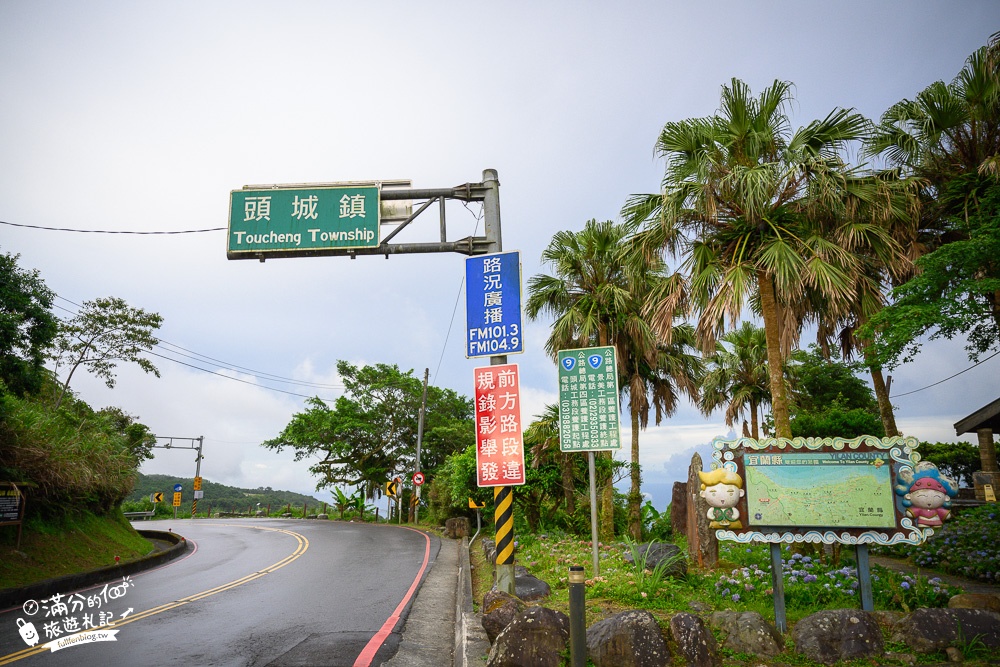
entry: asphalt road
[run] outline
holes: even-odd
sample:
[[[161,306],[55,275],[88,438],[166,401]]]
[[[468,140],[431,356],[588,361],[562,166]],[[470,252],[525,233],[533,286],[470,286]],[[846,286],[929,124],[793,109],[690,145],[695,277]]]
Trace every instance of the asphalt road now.
[[[183,520],[145,524],[184,535],[194,547],[188,554],[160,568],[80,592],[68,591],[59,599],[40,600],[37,612],[30,606],[0,614],[0,664],[51,667],[206,665],[291,667],[309,665],[322,666],[379,665],[396,651],[399,615],[404,616],[419,577],[432,565],[440,547],[438,539],[407,528],[323,521],[238,519],[234,520]],[[42,645],[63,640],[82,628],[89,615],[92,626],[114,619],[115,624],[100,631],[117,630],[113,641],[74,643],[53,652]],[[41,639],[33,648],[23,641],[18,619],[31,622]]]

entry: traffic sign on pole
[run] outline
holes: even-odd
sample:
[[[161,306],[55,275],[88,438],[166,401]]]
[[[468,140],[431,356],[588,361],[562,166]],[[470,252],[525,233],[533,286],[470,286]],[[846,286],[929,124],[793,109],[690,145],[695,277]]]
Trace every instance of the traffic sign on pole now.
[[[399,478],[396,478],[391,481],[386,482],[386,495],[392,498],[396,497],[398,493]]]
[[[560,448],[561,452],[615,450],[621,449],[618,384],[615,351],[613,346],[598,347],[558,351],[558,366],[560,421]]]
[[[522,330],[520,265],[519,252],[515,251],[472,257],[466,260],[467,324],[467,347],[466,356],[470,358],[484,356],[503,355],[523,352],[523,334]]]
[[[178,483],[174,485],[174,492],[177,493],[181,492],[182,490],[182,485]]]
[[[423,484],[425,480],[425,478],[422,472],[417,472],[413,474],[412,480],[415,485],[419,486]]]
[[[380,240],[380,217],[379,186],[373,185],[335,186],[278,187],[263,189],[244,189],[231,191],[227,254],[228,258],[265,256],[269,253],[291,253],[333,249],[378,247]]]
[[[150,495],[150,502],[155,503],[163,502],[163,492],[155,492]]]
[[[477,485],[481,487],[521,485],[526,483],[521,420],[518,368],[517,364],[503,364],[474,369],[475,387],[474,407],[477,448]]]
[[[175,492],[173,496],[173,503],[172,503],[174,507],[179,507],[181,504],[182,493],[180,492]]]
[[[196,492],[202,490],[202,478],[199,476],[194,477],[193,488]]]

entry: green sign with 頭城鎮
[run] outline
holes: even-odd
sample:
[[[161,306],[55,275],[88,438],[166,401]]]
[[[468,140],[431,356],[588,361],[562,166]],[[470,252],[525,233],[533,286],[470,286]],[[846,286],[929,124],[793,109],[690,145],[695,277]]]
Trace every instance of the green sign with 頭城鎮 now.
[[[335,187],[282,187],[232,190],[230,200],[227,254],[228,259],[263,258],[269,255],[283,256],[306,255],[326,250],[377,247],[380,242],[380,199],[378,185]]]

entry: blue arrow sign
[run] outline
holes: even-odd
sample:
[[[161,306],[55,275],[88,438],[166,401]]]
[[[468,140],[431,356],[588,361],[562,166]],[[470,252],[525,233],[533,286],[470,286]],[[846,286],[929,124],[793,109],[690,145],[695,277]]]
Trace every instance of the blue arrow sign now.
[[[181,492],[182,490],[182,485],[180,484],[175,484],[174,487],[174,492]]]

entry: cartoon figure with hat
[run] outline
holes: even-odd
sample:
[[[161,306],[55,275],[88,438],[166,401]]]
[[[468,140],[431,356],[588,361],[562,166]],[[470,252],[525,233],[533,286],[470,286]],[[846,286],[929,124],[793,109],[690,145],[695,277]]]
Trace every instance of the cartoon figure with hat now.
[[[897,494],[903,496],[902,502],[908,516],[915,519],[918,527],[936,528],[941,526],[951,515],[951,498],[957,495],[957,483],[952,479],[942,474],[933,463],[923,461],[916,465],[916,470],[908,475],[900,473],[900,481],[895,490]]]
[[[701,490],[700,494],[710,506],[707,512],[707,516],[711,521],[709,525],[712,528],[720,528],[739,529],[743,527],[739,517],[739,510],[735,507],[741,497],[745,495],[742,478],[734,471],[723,468],[718,468],[707,473],[699,471],[699,477],[701,481]]]

